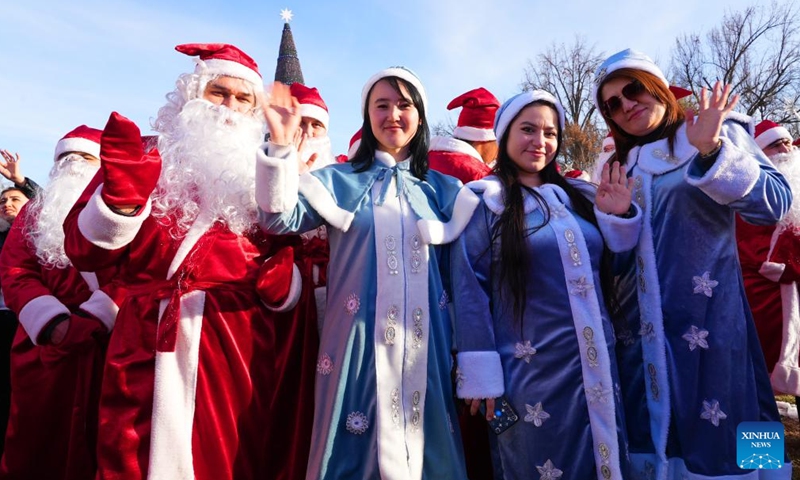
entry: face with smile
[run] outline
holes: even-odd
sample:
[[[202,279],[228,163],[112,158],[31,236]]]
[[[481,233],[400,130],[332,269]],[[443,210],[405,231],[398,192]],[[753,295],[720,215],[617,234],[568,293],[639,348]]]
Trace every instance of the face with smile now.
[[[611,97],[617,97],[621,103],[621,107],[612,112],[609,118],[626,133],[638,137],[647,135],[656,130],[661,123],[666,112],[665,105],[647,91],[643,90],[632,99],[623,95],[622,90],[633,80],[627,77],[618,77],[607,81],[602,87],[600,96],[601,104],[606,103]]]
[[[535,187],[541,185],[540,172],[555,158],[558,147],[558,118],[556,110],[548,105],[532,104],[523,108],[508,128],[506,148],[507,155],[514,163],[518,169],[520,182],[529,187]]]
[[[416,134],[420,124],[419,112],[411,100],[411,96],[403,84],[399,83],[400,92],[396,91],[386,79],[377,82],[372,89],[367,103],[370,125],[378,144],[378,149],[391,154],[396,161],[401,161],[406,159],[409,153],[409,144]]]

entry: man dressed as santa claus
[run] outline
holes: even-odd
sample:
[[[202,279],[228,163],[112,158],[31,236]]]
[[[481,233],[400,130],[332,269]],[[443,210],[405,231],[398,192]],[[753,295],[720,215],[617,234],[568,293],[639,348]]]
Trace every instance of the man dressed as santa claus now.
[[[142,149],[138,127],[117,113],[111,115],[102,136],[101,171],[65,221],[67,255],[80,268],[99,268],[118,263],[129,295],[121,306],[109,347],[100,402],[98,454],[99,478],[193,480],[303,478],[306,459],[295,450],[297,438],[307,440],[307,432],[280,430],[277,419],[296,417],[296,411],[313,412],[302,396],[275,408],[277,394],[287,382],[306,383],[314,379],[288,378],[277,366],[292,362],[278,359],[281,327],[290,324],[305,312],[295,307],[302,285],[292,248],[300,243],[297,237],[266,236],[254,227],[257,209],[254,197],[255,157],[265,131],[261,110],[263,83],[255,62],[235,46],[224,44],[188,44],[175,47],[181,53],[199,57],[194,72],[180,76],[153,126],[159,134],[158,152]]]
[[[767,367],[771,372],[771,383],[775,391],[800,396],[800,317],[798,287],[800,276],[800,200],[795,199],[789,211],[780,223],[774,226],[757,226],[749,224],[737,217],[736,232],[738,247],[746,293],[753,315]],[[800,150],[792,146],[792,137],[785,128],[769,120],[763,120],[755,128],[756,142],[788,181],[794,192],[800,191]]]
[[[111,284],[116,272],[114,266],[95,273],[77,271],[65,254],[62,224],[69,210],[99,168],[100,131],[82,125],[69,133],[57,143],[48,187],[25,206],[14,223],[0,256],[0,275],[8,306],[19,315],[19,324],[11,351],[11,408],[4,453],[0,465],[0,478],[93,478],[95,471],[95,446],[98,398],[108,331],[113,328],[121,292]]]

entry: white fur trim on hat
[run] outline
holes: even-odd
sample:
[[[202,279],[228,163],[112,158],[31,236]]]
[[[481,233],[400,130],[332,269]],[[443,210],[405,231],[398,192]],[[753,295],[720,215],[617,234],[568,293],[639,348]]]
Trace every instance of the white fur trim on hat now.
[[[453,137],[460,139],[472,141],[493,141],[497,139],[493,131],[489,129],[484,129],[468,126],[458,126],[453,131]]]
[[[555,105],[558,115],[558,121],[560,129],[563,133],[565,126],[565,114],[562,106],[555,96],[548,92],[543,90],[534,90],[520,93],[505,102],[497,111],[494,124],[494,130],[498,143],[506,130],[512,121],[523,108],[536,101],[545,101]]]
[[[787,139],[792,143],[792,136],[786,128],[782,126],[777,126],[765,131],[755,138],[756,143],[762,150],[774,142],[780,139]]]
[[[362,116],[366,107],[367,101],[367,97],[372,87],[379,81],[384,78],[391,77],[397,77],[402,79],[414,86],[419,93],[422,100],[424,110],[428,112],[427,103],[427,96],[420,80],[416,74],[405,67],[399,66],[385,69],[378,72],[369,78],[362,89],[361,100],[361,107]]]
[[[598,109],[600,108],[598,93],[598,89],[609,74],[617,70],[625,68],[634,69],[644,71],[652,74],[661,80],[667,88],[669,83],[662,71],[654,62],[651,58],[642,52],[631,49],[626,49],[608,57],[600,66],[595,73],[595,78],[592,87],[592,97]]]
[[[256,72],[240,63],[228,60],[218,59],[211,59],[203,61],[198,59],[195,71],[196,74],[205,75],[218,75],[234,77],[243,79],[252,83],[255,87],[259,87],[263,86],[263,81],[261,76]]]
[[[352,145],[349,148],[347,154],[348,159],[353,159],[360,145],[361,141],[359,138],[358,140],[354,141]]]
[[[308,117],[313,118],[321,122],[327,130],[329,123],[329,113],[324,109],[316,105],[310,104],[300,104],[300,115],[303,117]]]
[[[56,146],[54,156],[54,161],[58,161],[59,157],[68,152],[80,152],[89,154],[99,159],[100,157],[100,144],[84,138],[76,137],[61,139]]]

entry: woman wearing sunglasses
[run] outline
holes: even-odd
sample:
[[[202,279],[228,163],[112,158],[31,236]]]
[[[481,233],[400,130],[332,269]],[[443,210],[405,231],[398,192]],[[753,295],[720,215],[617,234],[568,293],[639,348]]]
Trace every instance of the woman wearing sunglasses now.
[[[538,90],[518,94],[504,103],[497,113],[494,128],[500,149],[493,175],[467,185],[483,199],[464,232],[451,249],[458,357],[457,396],[468,400],[474,415],[484,399],[502,466],[503,478],[627,479],[626,440],[614,349],[614,335],[607,306],[613,278],[602,267],[612,251],[628,251],[634,248],[642,221],[639,211],[631,202],[633,185],[620,165],[605,166],[598,190],[586,182],[563,178],[555,168],[564,129],[564,109],[552,94]],[[506,418],[513,419],[515,411],[519,421],[510,426]]]
[[[668,88],[667,80],[649,56],[627,49],[606,59],[596,73],[594,98],[613,135],[617,149],[613,161],[623,163],[634,180],[634,198],[644,212],[644,223],[635,254],[628,258],[618,280],[626,322],[616,326],[617,346],[634,478],[790,478],[792,466],[779,457],[762,468],[783,467],[778,470],[743,470],[737,463],[737,426],[744,421],[780,421],[743,287],[734,236],[734,212],[752,224],[774,224],[785,214],[793,198],[787,183],[764,156],[749,134],[750,119],[732,111],[739,96],[730,97],[730,86],[717,83],[711,92],[702,89],[697,114],[683,111]]]

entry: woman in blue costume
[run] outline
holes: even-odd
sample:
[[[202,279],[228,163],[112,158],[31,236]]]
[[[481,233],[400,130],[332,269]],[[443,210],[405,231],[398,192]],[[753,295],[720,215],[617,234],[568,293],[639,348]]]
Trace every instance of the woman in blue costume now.
[[[482,399],[486,399],[487,420],[499,406],[495,398],[502,395],[521,419],[495,439],[505,480],[534,478],[627,479],[624,422],[620,405],[618,376],[614,354],[614,336],[604,294],[610,291],[611,272],[602,273],[599,265],[610,262],[609,250],[628,251],[635,247],[642,218],[631,202],[632,181],[628,182],[624,167],[605,168],[599,188],[580,180],[567,180],[558,173],[555,162],[562,140],[565,113],[555,97],[542,90],[521,93],[507,101],[496,114],[495,131],[499,144],[498,160],[491,176],[468,184],[483,200],[462,235],[452,247],[452,266],[458,357],[457,396],[468,400],[474,413]]]
[[[702,91],[697,115],[690,111],[684,113],[670,91],[665,76],[648,56],[628,49],[607,58],[596,72],[594,99],[610,129],[617,147],[615,161],[624,164],[635,183],[634,198],[645,214],[636,253],[628,258],[620,276],[621,300],[627,321],[617,328],[618,356],[628,428],[633,478],[654,479],[742,479],[791,478],[791,466],[782,456],[765,458],[761,466],[746,463],[743,470],[737,462],[737,426],[744,421],[780,421],[764,361],[744,291],[734,234],[734,212],[750,224],[765,225],[777,223],[791,205],[792,195],[786,180],[777,172],[752,139],[749,118],[732,111],[739,96],[729,98],[730,87],[717,82],[712,92]]]
[[[429,130],[425,116],[426,96],[418,77],[403,67],[391,67],[371,77],[362,90],[363,127],[361,144],[353,160],[298,176],[296,153],[289,141],[300,119],[296,101],[282,84],[274,85],[266,114],[271,137],[264,154],[258,158],[256,196],[261,209],[259,223],[265,231],[279,234],[306,231],[326,224],[330,242],[327,303],[321,334],[317,372],[313,434],[307,479],[466,479],[451,382],[451,321],[448,311],[449,298],[441,274],[443,249],[435,245],[451,242],[466,225],[478,198],[454,179],[427,169]]]

